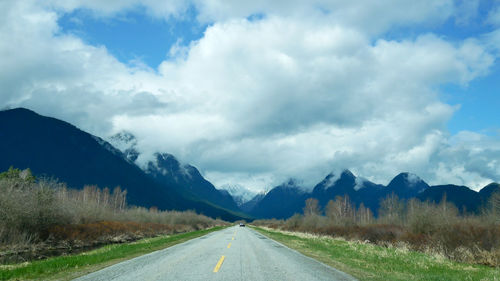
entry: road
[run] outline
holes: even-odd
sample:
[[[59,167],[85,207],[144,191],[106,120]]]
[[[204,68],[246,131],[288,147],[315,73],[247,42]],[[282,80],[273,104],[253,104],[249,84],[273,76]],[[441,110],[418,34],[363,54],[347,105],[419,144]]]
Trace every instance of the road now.
[[[186,280],[226,280],[230,281],[243,280],[247,281],[256,280],[298,280],[302,281],[327,280],[356,280],[348,275],[305,256],[274,241],[247,227],[236,226],[228,228],[158,251],[120,263],[82,277],[76,280],[134,280],[173,280],[177,281]]]

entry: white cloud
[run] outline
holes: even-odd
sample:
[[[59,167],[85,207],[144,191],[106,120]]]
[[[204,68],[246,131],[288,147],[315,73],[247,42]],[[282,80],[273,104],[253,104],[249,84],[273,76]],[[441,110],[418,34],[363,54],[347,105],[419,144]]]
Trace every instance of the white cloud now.
[[[448,140],[445,147],[437,151],[436,160],[438,164],[437,181],[442,182],[446,182],[470,186],[478,189],[489,183],[493,180],[497,180],[500,171],[498,163],[495,160],[500,158],[500,143],[497,138],[486,136],[478,133],[466,131],[462,131]]]
[[[498,58],[500,55],[500,28],[497,29],[492,31],[484,35],[482,39],[485,41],[485,45],[492,50],[490,52],[494,52]]]
[[[487,18],[486,21],[488,23],[495,26],[500,26],[500,5],[497,4],[489,13]]]
[[[419,24],[433,25],[444,21],[455,13],[462,11],[468,11],[469,6],[465,0],[462,6],[452,0],[424,0],[420,1],[402,0],[361,1],[331,1],[319,0],[303,1],[299,0],[287,1],[280,0],[270,1],[259,0],[251,1],[191,0],[164,1],[160,0],[115,0],[109,1],[87,0],[50,0],[43,2],[45,6],[68,12],[81,8],[93,11],[96,16],[111,17],[138,8],[143,8],[152,16],[158,18],[183,18],[189,8],[194,7],[197,11],[199,20],[205,22],[218,22],[244,18],[254,15],[265,15],[270,14],[283,17],[320,22],[327,24],[338,24],[351,26],[369,33],[375,34],[386,31],[394,25],[405,26]]]
[[[383,32],[395,25],[403,26],[424,23],[432,25],[443,21],[450,16],[454,10],[454,1],[446,0],[405,1],[397,0],[371,1],[326,1],[322,0],[302,1],[298,0],[288,1],[267,1],[261,0],[244,2],[230,2],[218,0],[202,1],[194,1],[200,13],[199,18],[206,21],[225,21],[237,18],[242,18],[257,14],[270,14],[303,20],[310,20],[327,24],[338,24],[351,26],[369,33],[378,33]]]
[[[497,2],[495,6],[491,9],[485,21],[488,24],[495,28],[495,29],[488,33],[483,35],[482,38],[485,42],[485,44],[495,52],[496,52],[497,57],[500,56],[500,4]]]
[[[180,50],[178,44],[171,50],[172,60],[163,62],[157,71],[140,65],[136,67],[121,63],[102,46],[90,46],[75,36],[61,33],[56,20],[61,13],[79,8],[93,9],[101,16],[112,17],[138,6],[138,1],[52,1],[41,6],[37,1],[8,1],[0,3],[0,64],[1,106],[27,106],[41,113],[64,119],[103,137],[124,129],[138,136],[138,148],[147,156],[158,150],[169,152],[198,167],[217,185],[235,183],[257,190],[277,184],[290,177],[305,178],[304,184],[313,185],[331,171],[347,168],[364,177],[385,184],[400,171],[412,171],[431,183],[465,183],[477,187],[485,182],[500,179],[498,164],[493,158],[500,150],[495,140],[465,133],[450,138],[445,125],[457,108],[439,101],[438,86],[447,83],[466,84],[486,73],[495,60],[479,40],[472,39],[453,43],[431,33],[397,41],[377,38],[376,34],[386,31],[389,27],[442,21],[450,16],[454,8],[450,1],[390,1],[359,5],[354,2],[297,2],[295,6],[278,0],[268,3],[253,1],[242,5],[222,4],[218,1],[193,2],[200,12],[199,17],[213,22],[201,39]],[[159,2],[148,1],[142,4],[155,17],[182,17],[190,3],[178,2],[164,6]],[[247,15],[266,12],[266,17],[259,20],[246,20]],[[306,16],[311,11],[315,17]]]
[[[0,73],[2,89],[1,99],[4,106],[25,106],[33,108],[43,114],[47,114],[77,123],[101,135],[110,130],[110,118],[119,111],[125,111],[129,114],[139,114],[160,108],[165,105],[153,94],[158,90],[154,82],[160,78],[150,71],[140,68],[133,68],[125,66],[108,53],[104,46],[97,47],[88,45],[75,36],[61,34],[57,25],[57,14],[27,1],[6,1],[0,15],[5,21],[0,28],[2,40],[0,44]]]
[[[214,171],[205,172],[205,176],[211,179],[211,181],[217,183],[217,187],[224,189],[225,186],[230,185],[234,185],[241,186],[253,192],[269,191],[270,187],[274,187],[274,185],[278,180],[282,180],[280,183],[284,181],[284,179],[277,179],[271,174],[261,173],[263,174],[247,173],[229,173]]]
[[[154,17],[166,19],[172,17],[176,17],[181,18],[189,7],[191,1],[180,1],[176,0],[172,1],[150,0],[109,0],[105,1],[93,0],[48,0],[41,4],[45,6],[61,12],[71,12],[78,9],[85,9],[93,12],[94,16],[101,17],[112,17],[118,15],[140,8],[144,8],[148,14]]]

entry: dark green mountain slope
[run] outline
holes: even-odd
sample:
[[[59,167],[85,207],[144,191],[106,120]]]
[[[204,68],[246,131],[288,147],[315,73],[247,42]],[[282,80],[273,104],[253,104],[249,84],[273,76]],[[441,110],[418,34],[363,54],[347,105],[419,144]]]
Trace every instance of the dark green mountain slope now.
[[[0,170],[6,170],[11,166],[22,169],[30,168],[37,177],[43,175],[57,178],[61,181],[66,182],[70,187],[81,188],[85,185],[95,185],[112,188],[118,186],[128,191],[127,199],[130,204],[147,207],[155,206],[161,209],[170,209],[183,210],[192,209],[213,217],[220,217],[227,220],[237,220],[239,216],[201,198],[196,198],[188,194],[183,194],[178,186],[160,183],[143,171],[124,156],[120,151],[101,139],[85,132],[66,122],[53,118],[41,116],[30,110],[20,108],[10,110],[0,111]]]

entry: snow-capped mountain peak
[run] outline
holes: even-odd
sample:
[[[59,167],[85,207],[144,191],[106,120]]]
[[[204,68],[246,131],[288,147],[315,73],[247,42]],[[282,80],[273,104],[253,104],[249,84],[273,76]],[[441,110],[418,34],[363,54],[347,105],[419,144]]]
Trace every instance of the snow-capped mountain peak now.
[[[226,184],[219,187],[217,188],[220,190],[224,190],[226,191],[232,196],[234,200],[239,206],[249,201],[257,195],[258,193],[254,191],[248,189],[238,184]]]
[[[136,148],[137,144],[137,140],[134,135],[129,132],[125,131],[122,131],[110,137],[108,140],[113,146],[123,152],[127,159],[133,162],[138,158],[139,154],[138,150]]]

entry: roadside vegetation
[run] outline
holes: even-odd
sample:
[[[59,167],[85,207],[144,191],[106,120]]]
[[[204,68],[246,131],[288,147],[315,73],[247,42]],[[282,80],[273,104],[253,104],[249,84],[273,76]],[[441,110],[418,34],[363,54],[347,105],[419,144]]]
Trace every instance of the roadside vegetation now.
[[[141,207],[127,206],[126,197],[126,190],[117,187],[112,190],[105,188],[101,189],[95,186],[87,186],[82,190],[68,189],[65,184],[49,179],[35,179],[29,170],[20,170],[12,168],[0,174],[0,263],[14,263],[46,258],[52,256],[76,253],[112,243],[121,243],[135,241],[143,238],[187,232],[205,229],[216,226],[223,226],[225,222],[197,214],[191,211],[180,212],[176,211],[160,211],[155,208],[146,209]]]
[[[163,249],[209,233],[224,228],[224,226],[219,226],[208,229],[195,231],[191,232],[151,238],[147,238],[134,242],[122,244],[116,244],[104,246],[98,249],[83,253],[74,255],[54,257],[38,261],[22,263],[14,265],[0,265],[0,280],[16,279],[17,280],[69,280],[120,262],[129,259],[155,251]]]
[[[389,196],[381,202],[381,207],[378,211],[378,217],[374,217],[373,213],[362,205],[357,207],[347,197],[339,197],[329,202],[324,210],[320,210],[317,199],[308,199],[305,204],[304,215],[297,214],[286,220],[258,220],[253,222],[254,225],[267,227],[279,230],[308,233],[345,239],[349,241],[359,241],[364,244],[371,244],[391,248],[397,248],[421,252],[434,256],[443,257],[453,261],[471,264],[485,265],[500,268],[500,193],[492,194],[488,207],[479,215],[460,213],[456,207],[444,199],[438,204],[424,202],[414,199],[407,201],[401,200],[395,195]]]
[[[452,261],[438,254],[427,254],[415,251],[405,247],[396,247],[389,245],[379,246],[371,243],[358,241],[350,241],[343,239],[298,232],[291,232],[259,227],[254,228],[270,238],[280,242],[287,246],[324,263],[349,274],[361,280],[375,280],[379,281],[394,280],[402,280],[406,281],[415,280],[434,280],[438,281],[449,280],[500,280],[500,269],[483,265],[474,265]]]

